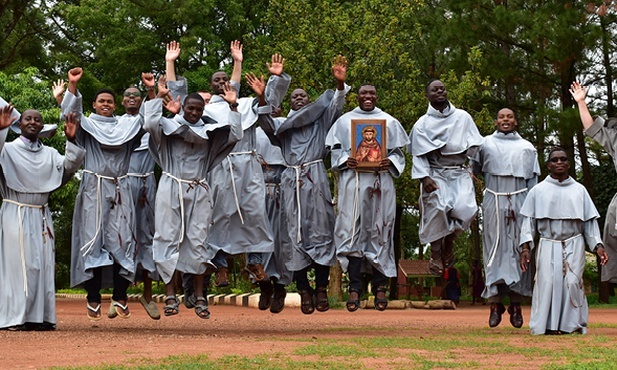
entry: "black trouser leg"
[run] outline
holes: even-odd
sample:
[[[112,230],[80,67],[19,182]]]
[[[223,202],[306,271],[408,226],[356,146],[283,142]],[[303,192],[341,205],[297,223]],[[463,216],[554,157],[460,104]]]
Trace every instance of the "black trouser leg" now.
[[[361,272],[362,258],[358,257],[348,257],[349,264],[348,265],[349,287],[350,291],[354,290],[358,292],[361,297],[362,293],[362,277]]]
[[[311,267],[307,267],[307,268],[294,272],[294,279],[296,282],[297,289],[300,291],[305,290],[310,290],[310,284],[308,280],[308,269]]]
[[[376,268],[373,265],[372,269],[373,273],[372,280],[372,291],[375,295],[377,288],[382,287],[388,288],[389,279],[381,272]]]
[[[315,274],[315,278],[316,288],[318,288],[322,287],[327,288],[329,283],[329,278],[330,268],[331,267],[322,265],[316,263],[314,264]]]
[[[118,263],[114,263],[113,268],[113,290],[112,299],[115,301],[127,301],[127,291],[131,283],[131,282],[120,275],[120,271],[121,267]]]
[[[100,291],[102,287],[102,267],[98,267],[93,269],[93,276],[91,279],[84,282],[84,287],[87,292],[87,301],[92,302],[101,303],[101,296]]]

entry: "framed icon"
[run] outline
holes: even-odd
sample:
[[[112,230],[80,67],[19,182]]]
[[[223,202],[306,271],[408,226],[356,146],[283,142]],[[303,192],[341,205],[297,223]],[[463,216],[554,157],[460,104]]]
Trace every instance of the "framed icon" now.
[[[386,120],[380,119],[356,119],[351,121],[351,156],[355,158],[358,162],[358,168],[378,171],[381,160],[387,158],[386,131]]]

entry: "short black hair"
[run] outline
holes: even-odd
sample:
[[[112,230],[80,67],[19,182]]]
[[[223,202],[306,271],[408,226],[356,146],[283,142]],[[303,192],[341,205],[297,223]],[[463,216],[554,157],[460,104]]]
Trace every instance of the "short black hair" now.
[[[559,146],[555,146],[549,151],[547,159],[548,162],[550,160],[551,156],[554,152],[561,151],[567,154],[566,150],[563,147]]]
[[[108,88],[102,88],[96,92],[93,98],[93,102],[96,102],[96,100],[100,94],[106,93],[112,95],[114,99],[114,101],[116,100],[116,96],[114,91]]]
[[[431,78],[425,85],[425,93],[428,93],[428,89],[431,84],[436,81],[439,81],[444,82],[440,80],[442,79],[436,78]]]
[[[196,100],[200,101],[205,104],[205,102],[203,98],[197,93],[191,93],[185,97],[184,102],[185,103],[190,99]]]

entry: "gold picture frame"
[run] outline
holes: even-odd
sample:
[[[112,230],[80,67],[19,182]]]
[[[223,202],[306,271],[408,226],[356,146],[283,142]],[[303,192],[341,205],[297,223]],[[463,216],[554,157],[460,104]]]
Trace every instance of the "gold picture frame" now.
[[[351,156],[357,160],[359,169],[378,171],[381,160],[387,158],[387,132],[385,119],[353,119],[351,122]],[[371,130],[373,133],[372,138],[370,134]]]

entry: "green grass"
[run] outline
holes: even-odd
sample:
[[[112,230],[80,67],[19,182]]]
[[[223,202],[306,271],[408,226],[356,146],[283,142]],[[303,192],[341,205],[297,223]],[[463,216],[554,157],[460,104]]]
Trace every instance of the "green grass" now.
[[[496,369],[505,367],[516,368],[555,370],[582,369],[613,369],[617,360],[617,352],[614,348],[614,338],[600,335],[533,336],[519,330],[503,330],[498,333],[487,328],[457,332],[455,337],[446,330],[423,334],[411,333],[404,335],[398,332],[382,331],[374,337],[350,337],[343,339],[301,339],[279,338],[284,342],[296,344],[295,349],[250,357],[229,355],[214,359],[206,355],[196,356],[173,356],[158,360],[144,359],[135,360],[123,367],[114,366],[80,367],[72,369],[94,369],[98,370],[117,369],[235,369],[261,370],[290,369],[294,370],[315,369],[370,369],[375,368],[408,370],[413,369]],[[249,345],[258,345],[252,341]]]

